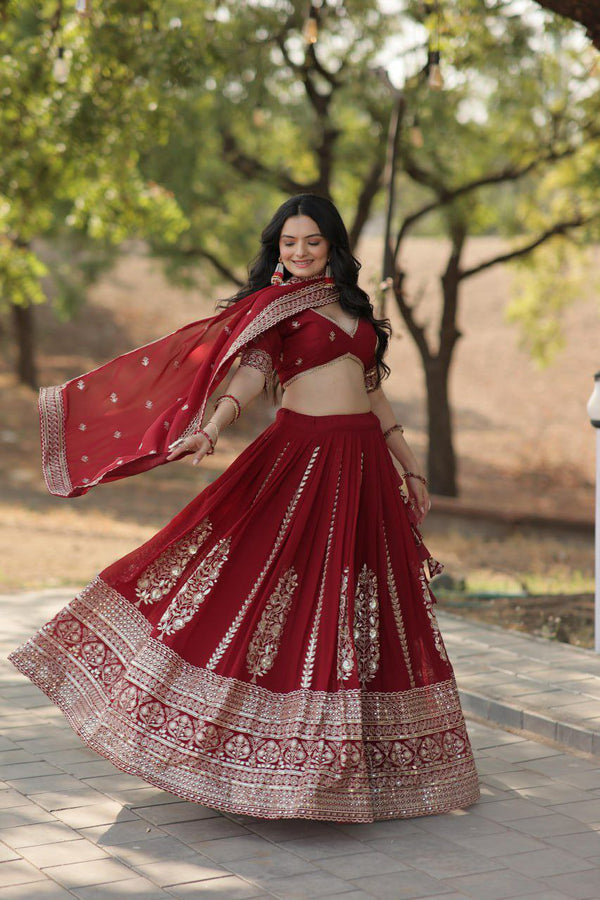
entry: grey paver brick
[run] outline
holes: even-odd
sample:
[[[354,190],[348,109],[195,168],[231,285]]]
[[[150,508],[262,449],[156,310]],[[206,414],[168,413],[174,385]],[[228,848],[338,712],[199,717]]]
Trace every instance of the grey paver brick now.
[[[353,879],[353,885],[379,900],[413,900],[443,894],[446,885],[424,873],[413,871],[407,869],[400,874],[390,873],[372,876],[365,878]]]
[[[0,766],[0,779],[7,782],[11,782],[17,779],[27,779],[33,777],[56,776],[64,776],[61,770],[50,764],[42,760],[34,759],[34,761],[21,762],[17,762]],[[26,756],[32,756],[28,751]]]
[[[27,796],[31,796],[45,792],[59,792],[76,791],[82,786],[78,780],[67,774],[58,772],[58,774],[48,775],[38,777],[16,778],[6,779],[7,783],[12,787]]]
[[[78,830],[81,835],[103,846],[118,846],[133,842],[134,843],[144,840],[152,839],[165,833],[143,820],[137,818],[126,822],[106,823],[101,825],[79,828]]]
[[[348,882],[333,875],[320,872],[315,872],[287,876],[283,878],[269,879],[266,883],[267,889],[283,900],[306,900],[306,898],[316,898],[332,896],[347,896]]]
[[[18,853],[15,849],[10,847],[4,843],[0,841],[0,862],[17,859],[21,858],[22,854]]]
[[[49,866],[68,864],[103,858],[108,858],[108,854],[96,844],[84,839],[73,840],[21,848],[22,856],[38,868],[43,869]]]
[[[552,848],[499,857],[498,861],[503,863],[513,869],[534,878],[541,877],[546,877],[557,874],[577,872],[595,868],[592,864],[575,855],[557,848]]]
[[[83,783],[79,783],[77,790],[68,792],[60,791],[36,793],[33,798],[37,804],[47,810],[52,811],[92,805],[101,803],[106,799],[104,795],[98,792],[86,787]]]
[[[333,874],[348,879],[374,874],[384,874],[389,872],[402,871],[407,869],[406,863],[398,858],[375,850],[368,850],[360,854],[321,858],[315,861],[320,868]]]
[[[535,837],[543,838],[547,836],[572,834],[586,831],[585,825],[573,818],[553,812],[552,814],[547,816],[528,819],[522,819],[509,823],[514,830],[524,832]]]
[[[308,861],[275,845],[267,845],[259,855],[242,859],[228,861],[228,868],[235,874],[264,886],[267,879],[318,871],[318,869]]]
[[[560,814],[564,814],[584,823],[591,824],[595,823],[600,824],[600,798],[595,798],[597,799],[581,801],[570,803],[561,803],[554,807],[555,811]]]
[[[0,790],[0,809],[1,811],[0,816],[4,815],[4,810],[10,809],[28,804],[30,802],[26,800],[23,794],[11,788],[10,789]]]
[[[253,900],[260,895],[265,896],[261,888],[242,879],[237,876],[231,875],[212,879],[209,885],[213,892],[214,899],[221,898],[225,900]],[[193,882],[185,884],[172,886],[169,889],[169,895],[181,900],[197,900],[202,897],[202,889],[207,887],[207,882]],[[346,894],[345,900],[351,895]]]
[[[26,884],[44,880],[44,876],[39,870],[23,859],[19,860],[0,862],[0,885],[5,887],[13,885]]]
[[[514,821],[523,818],[531,818],[540,816],[550,815],[551,811],[547,808],[532,802],[519,798],[514,799],[500,800],[493,802],[482,804],[478,806],[478,813],[481,817],[488,818],[501,823]]]
[[[105,885],[96,885],[75,889],[71,895],[81,900],[136,900],[166,900],[173,896],[142,877],[133,877],[133,878]],[[196,897],[201,898],[200,893]]]
[[[0,831],[0,839],[10,846],[16,849],[32,846],[39,846],[76,838],[78,834],[62,823],[51,820],[51,821],[38,824],[20,826]]]
[[[247,828],[222,816],[207,818],[193,821],[161,825],[162,829],[187,843],[197,843],[201,841],[234,836],[241,836],[249,833]]]
[[[501,869],[493,872],[468,875],[446,880],[447,885],[479,900],[505,900],[505,898],[514,898],[518,900],[531,894],[539,892],[539,883],[515,871]]]
[[[44,881],[36,881],[33,888],[31,883],[0,888],[0,900],[73,900],[73,895],[62,887],[44,876]]]
[[[106,800],[101,803],[70,809],[63,809],[55,811],[55,816],[62,821],[74,828],[83,828],[95,825],[109,824],[134,820],[138,818],[133,812],[110,800]]]
[[[600,831],[591,830],[582,833],[567,835],[550,836],[546,838],[546,843],[568,851],[578,856],[585,858],[600,855]]]
[[[52,814],[33,803],[29,803],[25,806],[14,806],[9,809],[4,809],[0,814],[0,828],[14,828],[20,825],[32,825],[38,822],[52,822],[53,818]]]
[[[512,830],[506,829],[504,833],[498,833],[491,835],[485,835],[464,837],[458,836],[452,837],[456,842],[461,844],[473,852],[492,859],[501,856],[542,849],[546,848],[546,843],[534,838]]]
[[[190,849],[196,850],[209,858],[227,865],[228,861],[255,856],[261,852],[264,847],[264,839],[254,834],[203,841],[193,844]],[[299,839],[299,841],[286,842],[285,847],[306,858],[311,858],[295,845],[308,841],[312,846],[320,848],[322,853],[327,856],[327,850],[336,851],[316,839],[312,841],[308,839]],[[355,842],[360,847],[364,846],[358,842]]]
[[[69,888],[82,887],[93,885],[101,885],[113,882],[118,882],[135,876],[134,872],[128,867],[114,859],[109,858],[69,864],[47,867],[44,871],[46,875],[65,887]]]
[[[371,844],[353,838],[348,835],[340,833],[339,835],[332,834],[324,841],[318,838],[301,838],[285,842],[286,849],[299,855],[306,859],[313,860],[321,859],[333,856],[337,857],[346,854],[357,854],[379,849]],[[258,838],[231,838],[226,841],[208,842],[197,847],[212,856],[212,844],[219,844],[218,853],[236,853],[235,844],[231,850],[225,845],[232,841],[238,841],[244,854],[251,846],[257,846],[249,842],[259,840]]]
[[[190,882],[197,882],[205,880],[211,880],[218,877],[231,874],[224,868],[198,854],[196,858],[190,861],[171,861],[167,860],[146,865],[136,866],[137,871],[156,885],[164,887]]]
[[[550,889],[561,891],[568,897],[577,900],[597,900],[599,895],[598,886],[600,882],[600,869],[595,868],[579,873],[569,873],[554,876],[543,879]]]
[[[223,818],[219,812],[194,803],[176,802],[177,803],[157,804],[146,807],[135,807],[135,812],[140,816],[157,825],[180,823],[215,818]]]
[[[192,859],[199,854],[187,844],[183,843],[168,835],[161,834],[151,840],[144,840],[137,843],[131,843],[110,847],[110,852],[116,857],[130,866],[146,865],[159,861]]]

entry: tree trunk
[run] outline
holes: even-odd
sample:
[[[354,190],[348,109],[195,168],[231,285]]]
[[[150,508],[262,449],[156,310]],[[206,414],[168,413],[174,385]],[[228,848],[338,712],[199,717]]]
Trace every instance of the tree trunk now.
[[[430,493],[452,497],[457,496],[456,461],[453,443],[452,418],[448,392],[448,370],[438,356],[429,359],[425,364],[425,375],[427,394],[428,428],[428,444],[427,467]]]
[[[34,317],[32,305],[23,306],[11,304],[12,315],[17,348],[16,373],[20,382],[36,390],[39,386],[35,357],[34,342]]]

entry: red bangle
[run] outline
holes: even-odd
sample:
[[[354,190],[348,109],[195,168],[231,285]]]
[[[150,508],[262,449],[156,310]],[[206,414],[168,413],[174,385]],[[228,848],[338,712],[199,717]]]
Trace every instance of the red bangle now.
[[[237,398],[230,394],[222,394],[217,400],[215,406],[215,410],[223,400],[228,399],[234,403],[235,409],[233,422],[235,422],[239,417],[241,413],[241,404]]]
[[[214,453],[215,447],[214,443],[212,439],[208,433],[202,428],[200,428],[197,433],[203,435],[208,441],[210,446],[210,450],[205,455],[211,455]]]

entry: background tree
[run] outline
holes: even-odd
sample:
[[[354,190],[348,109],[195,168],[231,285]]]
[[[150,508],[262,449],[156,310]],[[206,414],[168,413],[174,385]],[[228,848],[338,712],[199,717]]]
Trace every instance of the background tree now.
[[[596,0],[535,0],[540,6],[584,26],[590,39],[596,47],[600,49],[600,6]]]
[[[147,182],[138,165],[144,145],[160,139],[164,121],[156,103],[157,87],[169,75],[169,49],[155,32],[153,41],[138,42],[139,31],[153,30],[150,5],[139,4],[139,12],[127,15],[130,3],[105,3],[102,21],[94,28],[74,14],[73,8],[59,1],[40,3],[5,2],[0,20],[0,246],[0,310],[12,316],[17,348],[16,369],[21,382],[37,387],[33,332],[33,306],[47,297],[42,278],[51,275],[40,254],[40,242],[57,240],[67,232],[101,246],[118,245],[128,236],[161,234],[164,240],[174,240],[186,224],[176,201],[163,187]],[[64,308],[74,301],[67,281],[52,279],[56,302]],[[75,270],[78,260],[70,258]],[[89,276],[96,269],[87,266]]]
[[[399,137],[400,176],[398,194],[411,193],[414,206],[401,202],[394,240],[389,249],[394,298],[423,362],[427,392],[429,433],[428,470],[432,491],[452,497],[458,494],[448,377],[459,337],[460,289],[466,280],[498,264],[522,258],[553,239],[571,237],[577,230],[590,229],[600,219],[600,200],[588,183],[600,151],[597,82],[590,86],[589,61],[582,60],[581,47],[570,43],[567,27],[550,18],[541,27],[527,18],[508,15],[501,6],[484,10],[479,2],[446,4],[447,17],[442,26],[442,58],[447,60],[448,91],[433,92],[425,79],[414,79],[404,87],[404,125]],[[450,248],[439,286],[440,302],[437,322],[424,321],[418,310],[418,295],[408,293],[403,251],[406,238],[433,217],[433,228],[446,234]],[[514,239],[514,246],[468,267],[463,261],[468,236],[490,232]],[[529,294],[529,316],[514,303],[511,314],[535,331]],[[418,112],[423,146],[414,146],[414,115]],[[565,299],[558,280],[554,294]],[[414,186],[419,187],[419,197],[414,200]],[[543,301],[542,282],[537,301]]]

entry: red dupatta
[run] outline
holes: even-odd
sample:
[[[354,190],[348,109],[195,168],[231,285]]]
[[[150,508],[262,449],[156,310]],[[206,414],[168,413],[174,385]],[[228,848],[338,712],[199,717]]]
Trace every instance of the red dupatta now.
[[[340,298],[333,279],[319,276],[305,279],[293,278],[285,284],[263,288],[234,303],[218,314],[189,324],[160,339],[128,352],[91,371],[60,385],[42,388],[39,395],[43,471],[49,493],[64,497],[81,496],[97,484],[137,474],[167,462],[168,445],[178,438],[193,433],[202,422],[208,398],[227,374],[235,358],[247,343],[280,321],[305,309],[330,303]]]

